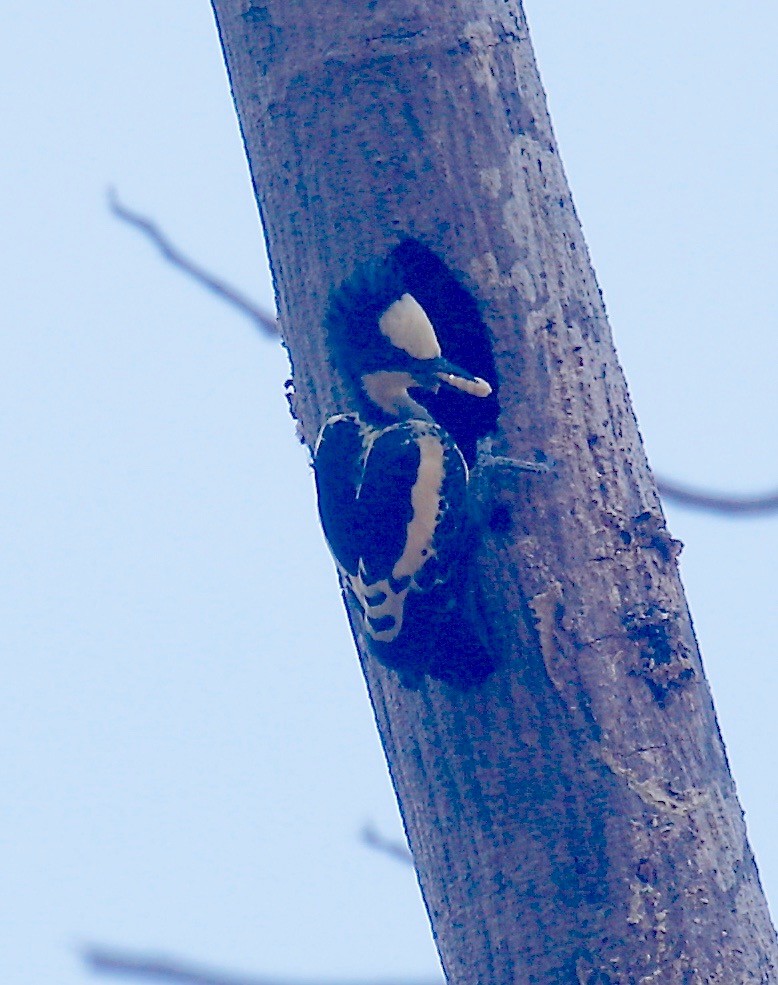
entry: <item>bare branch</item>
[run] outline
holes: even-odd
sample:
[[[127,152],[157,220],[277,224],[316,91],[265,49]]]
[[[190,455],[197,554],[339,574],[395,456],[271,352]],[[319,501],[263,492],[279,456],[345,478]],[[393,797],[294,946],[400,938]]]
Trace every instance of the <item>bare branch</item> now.
[[[270,980],[229,978],[220,974],[184,965],[169,959],[148,955],[139,955],[112,951],[96,947],[87,947],[83,953],[83,959],[88,968],[94,973],[130,976],[172,982],[187,983],[187,985],[271,985]]]
[[[210,970],[188,966],[171,959],[113,951],[96,946],[87,946],[82,953],[85,964],[93,973],[141,978],[185,985],[324,985],[324,980],[298,980],[263,977],[232,977]],[[402,980],[396,979],[380,981],[348,982],[343,979],[331,979],[326,985],[438,985],[440,980]]]
[[[412,865],[412,857],[410,851],[404,843],[388,839],[383,836],[370,824],[366,824],[361,831],[361,836],[364,843],[370,847],[385,854],[402,863],[408,865]]]
[[[165,259],[191,277],[216,296],[232,305],[249,318],[263,335],[278,340],[279,334],[276,320],[270,313],[256,305],[238,291],[214,276],[181,253],[151,220],[130,210],[119,202],[115,190],[111,188],[108,192],[109,207],[115,216],[142,232],[151,242],[155,244]]]
[[[683,485],[667,479],[657,478],[657,487],[662,497],[670,502],[696,510],[731,516],[753,516],[778,512],[778,490],[774,490],[762,495],[750,495],[736,496],[715,494]]]

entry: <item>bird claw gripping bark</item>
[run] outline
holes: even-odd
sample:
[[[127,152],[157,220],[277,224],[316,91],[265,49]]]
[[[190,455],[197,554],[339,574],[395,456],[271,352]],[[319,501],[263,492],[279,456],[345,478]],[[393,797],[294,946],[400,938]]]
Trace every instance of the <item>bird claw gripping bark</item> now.
[[[477,527],[482,528],[488,525],[497,495],[501,492],[515,488],[520,475],[548,475],[553,469],[553,463],[538,461],[521,460],[493,453],[493,438],[487,437],[479,442],[477,461],[470,473],[468,485],[470,513],[473,522]]]

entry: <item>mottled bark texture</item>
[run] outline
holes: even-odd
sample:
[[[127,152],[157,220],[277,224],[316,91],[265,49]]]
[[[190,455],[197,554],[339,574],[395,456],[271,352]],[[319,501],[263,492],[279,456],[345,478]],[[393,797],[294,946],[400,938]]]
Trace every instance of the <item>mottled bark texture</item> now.
[[[363,667],[438,947],[451,983],[777,983],[775,940],[705,680],[676,564],[677,546],[667,531],[553,135],[522,9],[516,0],[364,0],[213,0],[268,244],[282,328],[295,371],[293,407],[309,446],[327,414],[344,408],[345,390],[332,369],[321,329],[328,293],[364,259],[384,255],[406,236],[433,250],[475,298],[490,333],[501,391],[495,451],[525,460],[539,451],[557,463],[553,476],[518,479],[475,561],[489,590],[491,618],[503,665],[484,686],[465,693],[432,682],[413,692],[363,655]]]

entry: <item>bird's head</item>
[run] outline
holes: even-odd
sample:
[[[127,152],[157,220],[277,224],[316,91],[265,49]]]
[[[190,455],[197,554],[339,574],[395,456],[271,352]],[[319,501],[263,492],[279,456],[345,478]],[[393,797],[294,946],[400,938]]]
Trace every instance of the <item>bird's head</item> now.
[[[410,293],[404,293],[377,318],[377,337],[361,368],[359,379],[364,396],[382,412],[390,417],[401,419],[410,417],[428,419],[430,415],[408,392],[415,388],[436,392],[442,384],[477,397],[487,397],[491,392],[491,386],[484,380],[473,375],[443,358],[435,331],[424,309]]]
[[[403,286],[399,274],[384,264],[376,275],[374,267],[343,286],[333,300],[328,313],[328,328],[334,351],[340,367],[368,412],[380,419],[431,419],[429,412],[409,394],[409,390],[420,389],[435,392],[443,385],[477,397],[487,397],[493,391],[489,383],[445,359],[432,323],[421,305]]]

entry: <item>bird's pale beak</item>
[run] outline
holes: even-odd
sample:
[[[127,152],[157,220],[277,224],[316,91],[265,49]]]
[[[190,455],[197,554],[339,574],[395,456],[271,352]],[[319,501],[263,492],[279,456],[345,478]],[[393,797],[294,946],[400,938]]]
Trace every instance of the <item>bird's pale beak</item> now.
[[[440,358],[434,360],[434,377],[441,382],[453,388],[477,397],[488,397],[492,391],[491,385],[484,379],[474,376],[461,368],[444,359]]]

